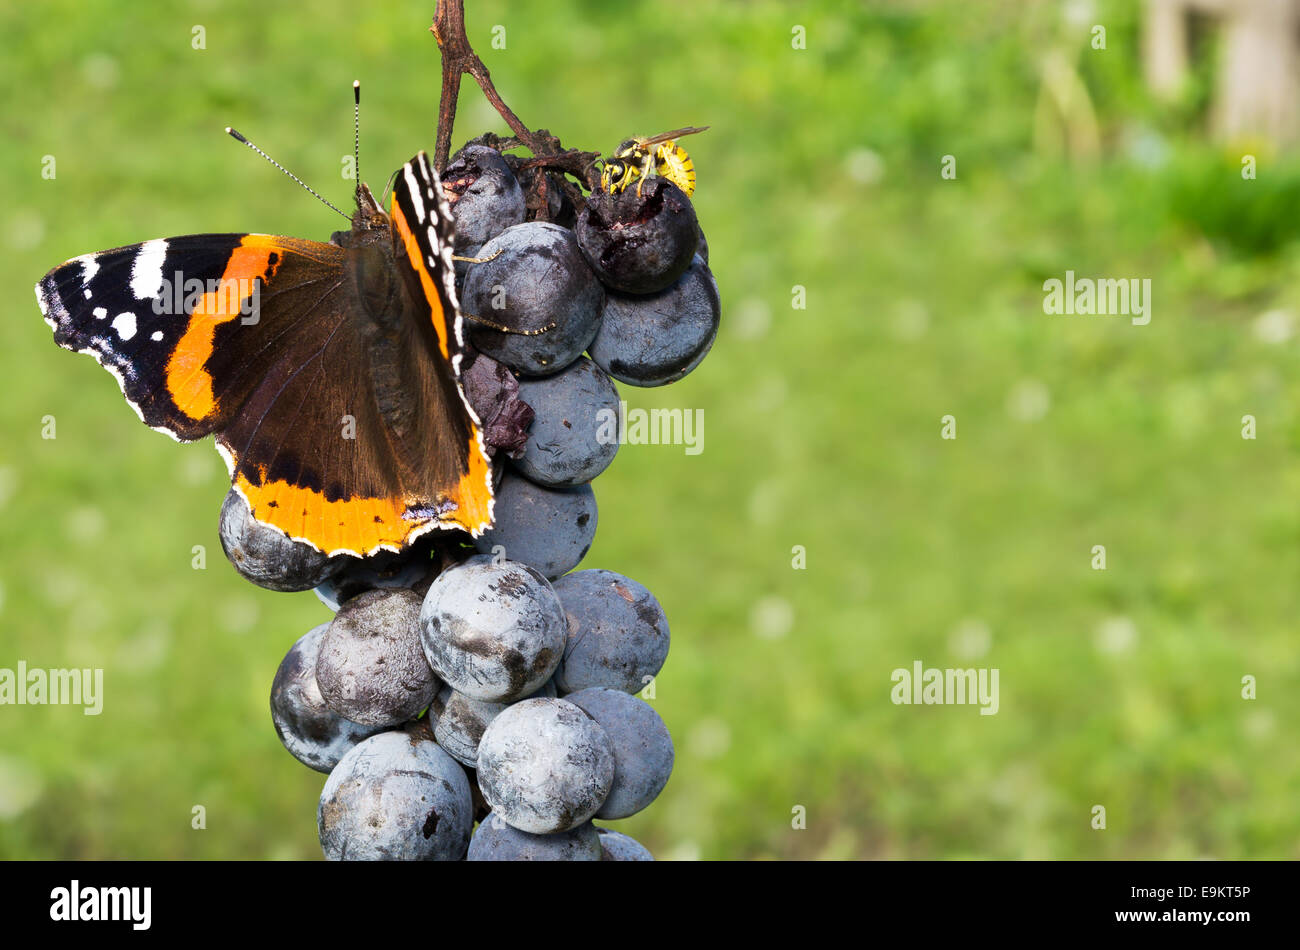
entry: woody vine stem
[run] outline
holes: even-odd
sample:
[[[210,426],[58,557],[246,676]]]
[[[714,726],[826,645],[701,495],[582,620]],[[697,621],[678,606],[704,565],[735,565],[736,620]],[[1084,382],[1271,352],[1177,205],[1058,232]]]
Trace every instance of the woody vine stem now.
[[[494,86],[488,69],[472,48],[466,32],[463,0],[437,0],[434,19],[430,28],[439,46],[442,64],[442,81],[434,164],[440,175],[447,167],[461,81],[466,72],[473,77],[488,100],[514,133],[514,138],[501,140],[492,137],[494,147],[508,148],[523,144],[533,153],[534,158],[522,163],[521,167],[545,167],[571,175],[591,190],[596,186],[597,174],[593,164],[600,153],[562,148],[558,139],[545,129],[534,131],[528,128],[506,104]],[[549,175],[537,174],[534,180],[541,202],[541,214],[546,214],[546,191]],[[580,208],[584,200],[580,190],[561,175],[560,184]]]

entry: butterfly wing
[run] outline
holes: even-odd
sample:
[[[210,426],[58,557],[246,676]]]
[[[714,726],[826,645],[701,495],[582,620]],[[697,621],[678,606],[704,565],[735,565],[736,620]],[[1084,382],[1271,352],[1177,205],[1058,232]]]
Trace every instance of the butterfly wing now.
[[[396,178],[390,212],[396,266],[412,302],[412,319],[403,325],[404,343],[398,350],[403,363],[402,372],[387,377],[400,381],[404,391],[421,393],[416,405],[438,408],[438,413],[425,412],[409,421],[395,420],[393,427],[405,444],[419,483],[442,486],[442,492],[433,501],[433,509],[475,535],[491,526],[494,512],[491,471],[480,423],[461,386],[461,366],[465,348],[462,317],[456,296],[453,254],[453,219],[438,177],[423,150],[403,166]],[[412,360],[409,355],[422,351],[435,353],[435,359]]]
[[[313,242],[249,234],[208,234],[157,240],[78,257],[52,270],[35,286],[39,304],[59,346],[91,355],[115,376],[128,402],[145,423],[179,441],[191,441],[211,433],[233,407],[219,402],[215,378],[231,379],[219,369],[229,355],[218,352],[218,338],[230,336],[230,324],[244,328],[258,319],[250,300],[264,289],[290,255],[302,256],[325,280],[341,261],[342,249]]]
[[[183,442],[214,434],[236,488],[246,497],[255,518],[331,554],[398,550],[429,529],[461,526],[447,506],[438,510],[439,485],[417,483],[396,454],[376,384],[373,334],[350,280],[354,251],[333,245],[272,235],[196,235],[150,242],[74,259],[53,270],[37,286],[38,301],[59,345],[92,355],[117,378],[126,398],[146,424]]]
[[[258,322],[246,325],[230,321],[224,338],[217,338],[205,368],[213,374],[219,410],[214,434],[233,481],[256,519],[330,554],[368,555],[379,550],[399,550],[431,526],[427,519],[406,517],[416,492],[403,481],[377,400],[371,365],[370,323],[354,288],[355,251],[329,244],[286,253],[276,274],[264,285]]]

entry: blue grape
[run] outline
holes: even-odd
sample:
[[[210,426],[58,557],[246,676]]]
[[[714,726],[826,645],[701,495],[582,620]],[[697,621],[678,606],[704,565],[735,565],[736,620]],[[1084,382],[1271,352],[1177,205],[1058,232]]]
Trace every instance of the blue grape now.
[[[683,276],[667,290],[648,296],[635,296],[610,292],[607,297],[598,333],[589,350],[590,356],[601,368],[618,381],[641,387],[661,386],[681,379],[700,364],[716,339],[721,313],[716,283],[702,259],[697,256]]]
[[[618,449],[618,427],[619,393],[610,378],[588,358],[580,357],[565,370],[550,377],[520,380],[520,398],[534,409],[534,415],[522,456],[514,462],[515,467],[534,483],[550,487],[569,486],[590,482],[611,463]]]
[[[462,766],[432,741],[401,730],[378,734],[358,744],[342,758],[325,783],[318,808],[318,830],[323,853],[328,860],[461,860],[467,851],[472,825],[473,807],[468,779]]]
[[[597,831],[600,845],[603,852],[602,860],[613,861],[653,861],[654,859],[650,851],[633,838],[623,833],[598,826]]]
[[[544,835],[532,834],[513,828],[494,812],[481,823],[470,843],[467,861],[602,861],[601,841],[590,821],[569,831]]]
[[[365,558],[356,558],[342,554],[334,559],[339,565],[338,569],[314,590],[316,595],[330,610],[337,612],[341,604],[365,591],[384,588],[408,588],[422,596],[438,570],[438,564],[432,559],[430,545],[423,538],[403,552],[382,551]]]
[[[483,146],[466,146],[456,154],[441,177],[444,193],[448,196],[455,225],[454,249],[457,255],[474,256],[479,248],[507,228],[524,222],[526,213],[525,197],[519,183],[501,154],[494,149]],[[465,266],[458,262],[458,270]]]
[[[531,222],[509,228],[483,246],[476,256],[493,259],[469,266],[461,309],[480,320],[467,319],[468,336],[476,349],[520,373],[528,375],[548,375],[566,368],[589,346],[595,336],[605,294],[579,250],[572,231],[551,223]],[[545,331],[530,335],[494,329],[481,321],[487,321],[514,331]]]
[[[643,700],[622,691],[606,688],[593,688],[569,694],[564,698],[587,713],[608,734],[615,761],[614,780],[608,795],[595,817],[611,820],[628,817],[647,807],[660,793],[670,777],[674,760],[674,748],[668,731],[659,715]]]
[[[381,731],[383,727],[364,726],[346,719],[329,709],[322,696],[316,678],[316,669],[321,641],[329,625],[322,624],[301,637],[286,654],[274,677],[270,700],[272,720],[282,744],[300,762],[319,772],[329,773],[348,750],[364,739]]]
[[[243,578],[263,588],[283,592],[298,592],[312,589],[321,583],[340,566],[322,552],[303,542],[294,541],[279,529],[254,520],[244,497],[232,488],[224,499],[219,518],[219,536],[223,551],[232,565]]]
[[[330,708],[346,718],[366,725],[397,725],[416,717],[432,700],[439,685],[421,646],[419,621],[421,598],[410,590],[399,588],[364,592],[342,606],[321,642],[316,674],[321,693]]]
[[[566,622],[560,603],[548,581],[533,568],[519,562],[478,555],[444,571],[430,587],[420,611],[421,640],[428,662],[446,683],[469,698],[489,702],[510,702],[536,692],[552,675],[564,648]]]
[[[661,606],[651,592],[635,581],[609,570],[593,569],[569,573],[553,583],[567,617],[567,638],[563,657],[555,673],[556,687],[563,694],[592,687],[609,687],[631,693],[640,692],[661,669],[669,652],[670,638],[668,621]]]
[[[484,553],[504,553],[505,557],[532,565],[550,581],[558,578],[578,565],[589,549],[595,535],[597,524],[597,508],[594,493],[589,484],[558,488],[545,488],[518,474],[508,471],[502,476],[495,502],[495,525],[475,540],[476,549]]]
[[[594,817],[608,796],[615,776],[615,758],[608,735],[584,710],[561,699],[537,698],[520,701],[500,712],[487,727],[479,744],[477,779],[484,798],[500,818],[517,829],[534,834],[548,834],[570,830]]]
[[[439,745],[468,768],[476,768],[479,742],[488,725],[508,704],[473,699],[444,684],[429,709],[429,722]],[[548,680],[533,696],[553,698],[557,695],[553,681]]]

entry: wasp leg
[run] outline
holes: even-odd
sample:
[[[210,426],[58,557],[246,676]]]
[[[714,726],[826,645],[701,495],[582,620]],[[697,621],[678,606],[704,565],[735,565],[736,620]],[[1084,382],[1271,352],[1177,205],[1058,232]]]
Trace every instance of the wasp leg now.
[[[646,180],[650,176],[655,164],[655,157],[653,152],[649,152],[644,159],[640,171],[640,179],[637,186],[637,195],[640,199],[642,187]]]

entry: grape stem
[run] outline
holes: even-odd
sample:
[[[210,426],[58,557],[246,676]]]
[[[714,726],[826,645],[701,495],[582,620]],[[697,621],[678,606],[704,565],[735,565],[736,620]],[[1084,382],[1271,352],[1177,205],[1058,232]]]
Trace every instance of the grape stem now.
[[[527,147],[536,157],[528,164],[532,167],[544,166],[560,172],[559,181],[579,209],[585,202],[581,190],[564,178],[563,173],[571,175],[592,191],[598,184],[598,174],[593,164],[600,153],[561,148],[560,140],[545,129],[534,131],[528,128],[502,99],[491,79],[489,70],[472,48],[466,32],[463,0],[437,0],[434,19],[430,28],[439,46],[442,68],[442,83],[434,164],[440,174],[446,169],[450,155],[450,148],[462,76],[467,73],[473,77],[487,99],[501,116],[514,134],[514,139],[502,140],[498,149],[518,144]],[[546,190],[549,174],[537,174],[534,180],[541,215],[546,216],[548,206]]]

